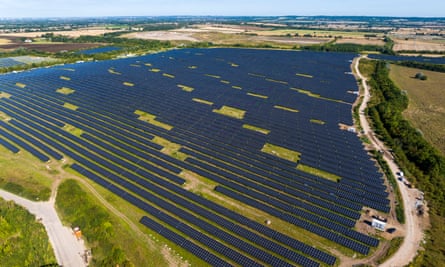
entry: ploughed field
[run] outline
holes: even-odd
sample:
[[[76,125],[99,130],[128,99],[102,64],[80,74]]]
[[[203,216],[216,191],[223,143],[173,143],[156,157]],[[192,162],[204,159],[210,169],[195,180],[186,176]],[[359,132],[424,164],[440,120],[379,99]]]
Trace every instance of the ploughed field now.
[[[213,194],[269,214],[272,222],[279,219],[340,246],[351,252],[366,255],[379,244],[378,239],[353,230],[364,206],[386,212],[390,210],[383,178],[355,133],[342,129],[339,125],[353,125],[351,111],[356,96],[350,92],[357,90],[356,82],[349,70],[353,54],[237,49],[183,49],[133,58],[59,66],[19,73],[3,75],[0,81],[0,143],[15,153],[24,149],[42,160],[61,160],[65,155],[75,161],[71,168],[147,212],[140,223],[212,265],[219,266],[235,265],[252,266],[268,265],[279,266],[301,265],[305,266],[334,265],[337,259],[330,253],[307,242],[301,242],[286,232],[277,230],[261,221],[254,220],[203,194],[194,185],[211,184]]]

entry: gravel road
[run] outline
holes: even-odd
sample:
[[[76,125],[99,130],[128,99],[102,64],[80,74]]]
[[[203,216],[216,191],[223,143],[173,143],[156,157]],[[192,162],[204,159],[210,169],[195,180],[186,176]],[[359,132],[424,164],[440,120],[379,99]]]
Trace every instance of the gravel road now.
[[[384,267],[399,267],[408,265],[416,255],[423,237],[419,219],[416,214],[415,204],[416,200],[415,198],[418,194],[418,189],[411,189],[406,186],[399,180],[397,181],[402,197],[404,206],[405,218],[405,222],[404,226],[406,235],[402,244],[398,251],[384,263],[379,266]],[[358,67],[360,59],[355,61],[355,70],[357,74],[362,81],[362,85],[364,89],[364,98],[359,109],[360,121],[363,130],[375,148],[380,151],[384,151],[383,158],[388,164],[394,176],[397,177],[396,173],[399,171],[399,167],[397,166],[388,150],[382,142],[376,137],[367,120],[364,112],[370,97],[370,92],[366,80],[359,71]]]
[[[83,240],[77,240],[70,228],[63,226],[61,221],[56,212],[54,205],[55,201],[55,197],[52,196],[50,200],[45,202],[34,202],[0,189],[0,196],[6,200],[11,200],[23,207],[40,219],[48,234],[50,242],[53,248],[58,264],[64,267],[82,267],[87,266],[82,257],[85,251]]]

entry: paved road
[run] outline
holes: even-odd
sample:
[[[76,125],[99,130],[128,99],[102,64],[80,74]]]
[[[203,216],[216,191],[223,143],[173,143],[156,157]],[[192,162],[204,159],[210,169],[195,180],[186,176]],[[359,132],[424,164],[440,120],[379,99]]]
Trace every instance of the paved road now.
[[[62,224],[54,207],[55,199],[53,195],[49,201],[45,202],[34,202],[0,189],[0,196],[6,200],[11,200],[27,209],[30,213],[34,214],[37,218],[41,218],[41,221],[45,228],[48,234],[50,242],[54,250],[58,264],[67,267],[82,267],[87,266],[84,262],[81,256],[84,252],[85,248],[82,240],[78,241],[69,227],[64,227]]]
[[[405,238],[400,248],[394,255],[381,265],[381,267],[399,267],[408,265],[416,255],[423,237],[422,231],[419,225],[419,220],[416,214],[415,203],[415,196],[417,192],[417,189],[410,189],[400,181],[398,181],[398,186],[400,190],[404,205],[405,219]],[[366,80],[359,71],[358,67],[360,59],[355,61],[355,70],[357,74],[362,81],[362,85],[364,89],[364,98],[359,109],[360,119],[361,126],[366,134],[377,150],[384,151],[383,158],[388,164],[394,176],[396,177],[396,172],[398,172],[399,168],[392,159],[392,155],[386,151],[388,151],[384,144],[376,137],[369,124],[364,113],[370,98],[370,92]]]

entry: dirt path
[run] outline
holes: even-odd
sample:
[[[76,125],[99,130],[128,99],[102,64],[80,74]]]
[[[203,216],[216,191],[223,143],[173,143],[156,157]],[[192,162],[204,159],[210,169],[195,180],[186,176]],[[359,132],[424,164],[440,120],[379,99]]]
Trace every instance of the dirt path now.
[[[65,267],[78,267],[87,266],[82,257],[85,251],[83,240],[77,240],[70,228],[63,226],[61,221],[54,207],[55,201],[56,190],[54,190],[49,201],[43,202],[34,202],[0,189],[0,196],[6,200],[11,200],[27,209],[31,213],[35,215],[41,222],[44,226],[49,237],[49,240],[53,248],[58,264]]]
[[[379,266],[384,267],[396,267],[408,265],[416,255],[423,237],[422,228],[420,225],[421,222],[416,214],[415,204],[416,200],[415,198],[418,194],[418,189],[411,189],[406,186],[402,182],[398,180],[398,186],[400,190],[404,205],[405,219],[405,223],[404,227],[405,233],[404,241],[398,251],[384,263]],[[383,156],[384,159],[388,164],[395,177],[399,169],[385,145],[376,137],[368,122],[364,112],[370,99],[370,91],[365,77],[363,77],[358,68],[360,60],[360,58],[355,61],[354,65],[355,71],[361,80],[364,91],[364,98],[359,108],[360,122],[364,132],[372,143],[376,150],[384,151]]]

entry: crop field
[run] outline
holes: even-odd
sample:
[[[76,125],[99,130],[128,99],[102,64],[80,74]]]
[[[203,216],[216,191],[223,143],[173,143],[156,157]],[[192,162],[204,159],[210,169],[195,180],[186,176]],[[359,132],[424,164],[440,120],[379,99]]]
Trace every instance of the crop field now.
[[[23,37],[36,35],[41,36],[45,32],[39,32],[37,33],[33,33],[30,35],[28,33],[12,34],[4,34],[0,35],[0,51],[5,50],[15,50],[21,48],[25,48],[31,50],[35,50],[39,51],[55,53],[63,51],[71,51],[75,50],[84,49],[94,48],[100,46],[100,44],[90,43],[68,43],[48,42],[44,42],[38,41],[31,43],[26,43],[21,40]]]
[[[428,71],[394,65],[391,65],[390,77],[400,89],[406,91],[410,100],[408,109],[404,112],[404,116],[417,128],[421,131],[424,137],[436,147],[445,155],[445,137],[443,133],[445,132],[445,98],[443,92],[443,85],[445,82],[445,74],[438,72]],[[413,78],[419,71],[427,75],[428,79],[424,81]]]
[[[379,245],[379,239],[360,232],[354,228],[365,207],[384,212],[389,212],[389,199],[383,176],[355,133],[341,129],[339,125],[353,125],[351,110],[356,97],[349,92],[357,90],[357,84],[350,72],[350,64],[355,54],[346,54],[249,49],[183,49],[138,57],[68,65],[3,75],[0,81],[0,113],[0,144],[9,149],[11,154],[24,149],[42,161],[72,159],[71,169],[102,186],[143,211],[145,215],[140,218],[141,227],[171,242],[213,266],[295,266],[327,266],[339,264],[333,252],[364,257]],[[266,215],[260,219],[242,211],[243,206]],[[276,226],[283,223],[290,226],[285,229]]]

